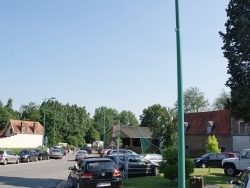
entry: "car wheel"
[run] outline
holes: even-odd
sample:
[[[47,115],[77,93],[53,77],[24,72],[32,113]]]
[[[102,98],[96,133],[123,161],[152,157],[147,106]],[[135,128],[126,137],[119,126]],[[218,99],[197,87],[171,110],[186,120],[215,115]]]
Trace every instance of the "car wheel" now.
[[[27,163],[31,162],[30,161],[29,156],[27,159]]]
[[[39,158],[39,160],[42,160],[43,159],[41,155]]]
[[[202,163],[201,166],[202,168],[206,168],[206,164],[204,163]]]
[[[234,166],[230,165],[228,167],[227,165],[224,169],[224,171],[225,175],[230,176],[234,176],[236,174],[236,170]]]
[[[155,167],[154,170],[153,175],[155,176],[159,176],[160,174],[159,167]]]
[[[49,160],[49,158],[51,157],[47,156],[47,160]]]
[[[38,160],[37,156],[36,158],[35,156],[35,162],[39,161]]]
[[[3,163],[5,166],[8,162],[7,159],[5,159]]]
[[[80,188],[80,185],[78,181],[77,184],[77,188]]]
[[[19,158],[16,160],[16,164],[19,164],[20,161]]]
[[[67,183],[68,187],[70,188],[74,188],[73,182],[71,178],[69,177],[68,176]]]

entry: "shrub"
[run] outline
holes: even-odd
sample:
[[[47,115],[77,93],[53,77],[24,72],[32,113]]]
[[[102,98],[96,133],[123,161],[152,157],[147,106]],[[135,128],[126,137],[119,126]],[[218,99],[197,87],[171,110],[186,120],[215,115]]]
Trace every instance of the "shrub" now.
[[[178,151],[176,147],[171,147],[167,149],[166,149],[163,154],[163,159],[165,161],[160,164],[160,172],[163,173],[164,173],[164,177],[172,181],[176,180],[178,177]],[[194,171],[194,164],[192,160],[187,158],[185,158],[185,174],[187,179]]]

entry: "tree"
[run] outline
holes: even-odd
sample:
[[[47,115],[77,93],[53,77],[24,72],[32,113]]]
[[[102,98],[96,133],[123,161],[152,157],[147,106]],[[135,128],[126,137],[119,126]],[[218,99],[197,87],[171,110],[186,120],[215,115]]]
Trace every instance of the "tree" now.
[[[195,86],[196,87],[191,87],[187,89],[186,90],[184,93],[184,112],[195,112],[206,111],[208,109],[209,105],[209,101],[206,99],[205,98],[204,93],[200,92],[200,90]],[[177,102],[175,105],[177,110]]]
[[[208,138],[206,146],[206,150],[209,154],[211,152],[218,153],[220,152],[219,145],[219,144],[216,137],[214,136],[216,135],[210,135],[212,136],[208,136]]]
[[[230,93],[225,92],[225,90],[223,89],[221,94],[215,99],[212,105],[213,109],[216,110],[221,110],[226,109],[228,103],[230,99]]]
[[[155,138],[161,138],[164,142],[164,147],[166,148],[170,146],[173,146],[177,144],[177,115],[174,110],[169,108],[163,107],[159,104],[155,104],[143,110],[143,114],[140,116],[141,124],[142,127],[148,127],[152,133],[152,137]]]
[[[120,113],[119,114],[119,118],[121,127],[122,126],[138,126],[139,124],[138,120],[136,119],[135,114],[130,111],[126,111],[124,110]]]
[[[35,104],[37,103],[31,102],[27,105],[22,105],[20,108],[20,112],[21,116],[20,119],[22,120],[39,121],[41,120],[41,116],[39,112],[39,105]]]
[[[250,83],[250,28],[250,5],[249,1],[234,0],[230,0],[230,1],[226,10],[228,19],[225,24],[226,29],[226,33],[219,32],[224,44],[222,48],[225,57],[228,61],[228,69],[227,74],[231,75],[226,82],[226,86],[228,86],[231,90],[231,97],[228,108],[233,116],[238,119],[242,119],[248,122],[250,121]]]

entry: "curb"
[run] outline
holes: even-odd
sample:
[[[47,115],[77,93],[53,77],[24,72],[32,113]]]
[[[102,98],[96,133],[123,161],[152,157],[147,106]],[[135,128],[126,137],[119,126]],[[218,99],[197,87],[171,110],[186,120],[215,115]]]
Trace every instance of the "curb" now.
[[[67,188],[67,181],[65,180],[61,181],[56,187],[57,188]]]

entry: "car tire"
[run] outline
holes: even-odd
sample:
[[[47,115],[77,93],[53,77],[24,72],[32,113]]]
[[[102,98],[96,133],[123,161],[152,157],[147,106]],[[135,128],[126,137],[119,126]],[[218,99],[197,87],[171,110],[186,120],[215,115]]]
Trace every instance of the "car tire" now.
[[[31,162],[30,161],[29,156],[27,159],[27,163]]]
[[[159,167],[155,167],[153,173],[154,176],[159,176],[160,174],[160,172]]]
[[[3,165],[6,165],[8,162],[6,158],[3,163]]]
[[[75,188],[80,188],[80,185],[78,181],[77,183],[77,187]]]
[[[224,170],[225,175],[230,176],[235,176],[237,172],[237,171],[234,166],[230,165],[229,165],[225,167]]]
[[[206,168],[206,164],[204,163],[202,163],[201,166],[202,168]]]
[[[73,184],[73,182],[71,178],[69,177],[68,176],[67,182],[68,188],[75,188]]]
[[[16,160],[16,164],[19,164],[20,161],[19,158]]]
[[[38,157],[35,157],[35,162],[39,161],[38,160]]]
[[[39,160],[43,160],[43,157],[41,156],[40,155]]]
[[[51,159],[49,158],[51,157],[47,156],[47,160]]]

